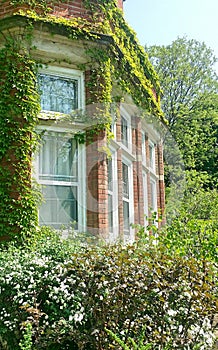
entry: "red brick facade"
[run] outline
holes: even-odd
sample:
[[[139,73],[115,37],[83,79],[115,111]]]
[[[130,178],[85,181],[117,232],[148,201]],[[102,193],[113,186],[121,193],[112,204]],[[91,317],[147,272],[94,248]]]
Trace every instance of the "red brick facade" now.
[[[72,17],[85,17],[85,18],[89,16],[89,12],[88,11],[85,7],[83,3],[83,0],[70,0],[63,2],[58,2],[57,0],[57,4],[51,5],[50,6],[51,10],[51,14],[67,18]],[[0,18],[6,17],[18,12],[20,10],[24,10],[29,9],[29,6],[25,5],[19,5],[15,7],[14,5],[11,5],[11,1],[7,0],[0,4]],[[123,0],[116,0],[118,1],[117,6],[121,9],[123,9]],[[40,11],[40,7],[39,6],[38,11]],[[37,6],[36,9],[37,11]]]
[[[87,190],[87,227],[88,231],[96,235],[100,235],[103,239],[107,237],[108,229],[108,185],[106,156],[104,152],[101,151],[102,147],[105,147],[106,143],[106,131],[103,130],[94,135],[88,131],[87,132],[86,155],[86,168]]]

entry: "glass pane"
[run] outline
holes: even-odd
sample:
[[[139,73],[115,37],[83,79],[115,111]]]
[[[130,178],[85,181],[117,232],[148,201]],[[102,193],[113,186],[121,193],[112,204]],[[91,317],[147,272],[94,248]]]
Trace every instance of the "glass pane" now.
[[[78,177],[78,152],[77,143],[75,139],[69,138],[69,135],[63,133],[53,132],[46,132],[41,139],[41,144],[39,156],[39,178],[45,180],[49,180],[66,181],[70,182],[77,181]]]
[[[74,227],[77,228],[78,218],[77,190],[77,186],[49,186],[43,187],[42,190],[43,196],[45,201],[40,208],[39,213],[39,221],[41,225],[48,225],[54,227],[55,229],[59,229],[64,226],[68,226],[74,222],[76,223]]]
[[[147,175],[145,172],[143,175],[143,186],[144,202],[144,213],[147,217],[148,215],[148,201],[147,186]]]
[[[109,232],[113,232],[113,200],[112,195],[108,195],[108,212],[109,228]]]
[[[154,161],[154,147],[150,145],[149,146],[149,152],[150,166],[153,170],[154,168],[154,164],[155,166]]]
[[[107,161],[107,165],[108,181],[108,189],[109,191],[113,191],[113,180],[112,165],[112,159],[108,159]]]
[[[130,225],[129,210],[129,203],[125,201],[123,201],[123,210],[124,226],[124,233],[129,233],[130,231]]]
[[[128,146],[128,127],[127,120],[123,117],[121,117],[121,139],[124,145],[127,146]]]
[[[145,134],[146,133],[142,132],[142,162],[145,163],[146,163],[146,151],[145,140],[146,142],[145,138]]]
[[[123,185],[123,195],[125,198],[129,198],[129,185],[128,170],[128,166],[126,164],[122,163],[122,169]]]
[[[58,112],[68,114],[73,110],[78,108],[78,80],[65,78],[59,76],[43,74],[40,74],[38,78],[40,93],[41,91],[41,106],[42,110]]]
[[[157,203],[156,192],[156,183],[152,181],[151,181],[150,185],[151,193],[151,208],[152,210],[156,210]]]

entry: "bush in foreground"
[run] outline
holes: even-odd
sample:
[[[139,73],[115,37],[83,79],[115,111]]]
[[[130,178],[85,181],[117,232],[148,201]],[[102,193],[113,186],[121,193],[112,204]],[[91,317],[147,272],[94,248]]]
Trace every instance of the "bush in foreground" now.
[[[213,341],[212,326],[213,317],[217,311],[217,287],[213,262],[204,259],[200,260],[193,256],[183,256],[179,254],[168,254],[163,244],[148,238],[140,240],[132,245],[122,246],[118,244],[109,246],[82,243],[69,239],[63,240],[54,233],[41,238],[32,249],[28,248],[18,249],[12,245],[0,252],[0,283],[1,287],[0,306],[0,345],[2,349],[16,350],[61,349],[99,350],[104,349],[121,349],[120,345],[108,334],[108,330],[117,335],[127,347],[131,338],[136,343],[143,333],[143,344],[152,344],[151,349],[196,349],[196,344],[199,344],[199,349],[211,349]]]

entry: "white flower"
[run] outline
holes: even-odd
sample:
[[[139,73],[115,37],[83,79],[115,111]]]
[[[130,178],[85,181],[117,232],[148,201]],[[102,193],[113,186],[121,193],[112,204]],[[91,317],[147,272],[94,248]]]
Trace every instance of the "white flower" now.
[[[170,309],[168,311],[168,315],[170,316],[174,316],[178,313],[174,310]]]
[[[179,326],[178,332],[181,333],[182,333],[183,329],[183,327],[184,326],[180,325]]]
[[[182,294],[189,299],[191,299],[191,294],[187,291],[186,291]]]
[[[73,318],[74,318],[74,321],[77,322],[81,322],[83,318],[84,317],[82,313],[76,313]]]

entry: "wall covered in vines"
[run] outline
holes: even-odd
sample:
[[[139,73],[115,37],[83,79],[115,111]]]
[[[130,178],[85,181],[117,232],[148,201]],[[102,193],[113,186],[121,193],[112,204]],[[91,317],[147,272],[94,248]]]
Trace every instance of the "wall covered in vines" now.
[[[78,68],[90,72],[89,87],[90,103],[94,102],[107,103],[120,99],[127,94],[131,96],[134,103],[147,113],[151,113],[162,119],[162,113],[160,109],[160,89],[158,78],[143,49],[139,44],[133,30],[127,25],[115,0],[82,0],[82,5],[86,10],[84,18],[76,17],[65,18],[54,14],[55,5],[60,4],[65,1],[27,0],[12,0],[9,8],[14,8],[14,13],[6,18],[0,18],[0,31],[4,44],[0,51],[0,125],[1,129],[0,142],[0,235],[2,240],[9,239],[13,236],[24,238],[37,226],[37,196],[31,184],[31,158],[36,141],[34,131],[40,109],[39,98],[36,81],[37,69],[39,62],[34,57],[34,50],[31,43],[34,36],[34,27],[40,23],[49,25],[57,31],[61,29],[70,40],[82,40],[86,42],[86,48],[87,63]],[[22,18],[23,43],[12,30],[5,30],[5,22],[10,19]],[[119,88],[119,96],[112,96],[112,88],[115,83]],[[0,7],[5,6],[6,0],[1,0]],[[110,125],[110,120],[103,127]],[[88,42],[92,42],[90,48]]]
[[[1,131],[0,144],[0,229],[1,237],[9,240],[12,234],[17,235],[22,231],[24,236],[29,235],[36,225],[37,220],[36,199],[34,192],[30,185],[31,173],[31,154],[35,145],[34,129],[39,111],[39,101],[35,79],[36,65],[27,52],[21,52],[19,43],[8,39],[4,47],[0,52],[0,127]]]

